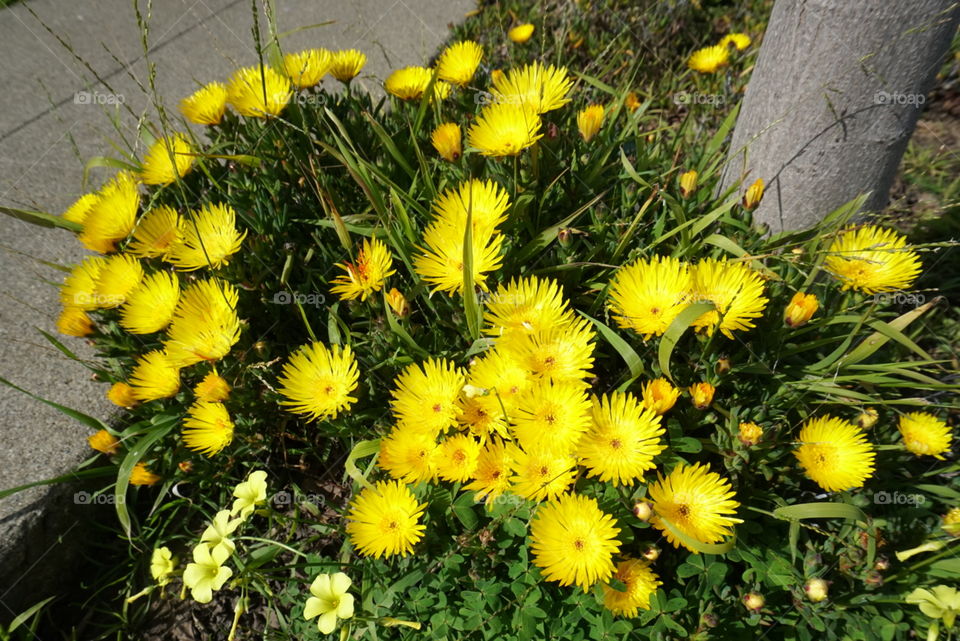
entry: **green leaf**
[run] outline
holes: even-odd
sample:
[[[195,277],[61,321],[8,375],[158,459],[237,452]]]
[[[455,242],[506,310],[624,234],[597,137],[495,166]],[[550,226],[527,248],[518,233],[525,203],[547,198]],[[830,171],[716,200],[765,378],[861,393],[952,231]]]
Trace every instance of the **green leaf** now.
[[[357,459],[366,457],[379,452],[380,444],[380,439],[359,441],[352,449],[345,462],[345,471],[344,478],[345,480],[348,476],[365,488],[371,488],[371,485],[357,467],[355,463]]]
[[[82,230],[82,226],[76,223],[67,220],[59,216],[43,212],[0,206],[0,212],[12,217],[34,225],[49,228],[59,228],[64,229],[78,233]]]
[[[68,416],[87,425],[93,429],[99,431],[100,429],[109,431],[108,426],[100,420],[78,411],[48,400],[21,388],[4,378],[0,377],[0,383],[4,384],[45,404],[58,410]]]
[[[933,360],[933,358],[911,340],[902,334],[902,330],[934,306],[942,301],[944,297],[937,297],[927,303],[908,312],[887,323],[880,321],[871,321],[870,326],[877,330],[839,361],[838,367],[842,368],[862,361],[871,355],[890,340],[893,339],[927,360]]]
[[[692,303],[679,313],[661,339],[658,351],[658,359],[661,370],[666,377],[673,380],[670,368],[670,359],[676,345],[686,330],[702,315],[715,309],[713,303],[706,302],[702,303]]]
[[[24,624],[35,614],[51,601],[55,599],[59,595],[54,595],[43,600],[35,604],[15,617],[9,624],[6,631],[11,633]]]
[[[116,468],[112,465],[102,467],[83,469],[72,472],[55,477],[38,481],[28,483],[4,490],[0,490],[0,499],[8,497],[21,491],[35,487],[73,481],[83,479],[104,477],[114,475]]]
[[[868,517],[861,509],[851,504],[834,502],[815,502],[809,503],[795,504],[776,508],[773,513],[775,517],[787,520],[842,518],[857,521],[866,525]]]
[[[467,530],[474,530],[479,522],[477,515],[474,509],[476,503],[475,494],[472,492],[467,492],[458,497],[454,502],[452,506],[452,511]]]
[[[464,235],[463,262],[463,290],[462,295],[466,319],[470,336],[475,341],[480,337],[481,315],[479,303],[477,299],[473,274],[474,267],[473,244],[473,229],[472,196],[467,211],[466,227]]]
[[[660,517],[660,523],[664,525],[674,537],[678,539],[686,546],[695,553],[699,553],[721,555],[730,551],[734,546],[736,542],[736,536],[735,534],[722,543],[716,544],[703,543],[689,536],[678,528],[667,519]]]
[[[428,357],[431,355],[420,346],[398,322],[386,298],[387,292],[383,291],[383,297],[384,307],[388,325],[392,332],[396,334],[411,350],[415,354],[422,357]]]
[[[114,502],[119,521],[129,540],[131,533],[131,522],[126,503],[126,496],[132,471],[136,464],[140,462],[153,444],[168,434],[179,420],[175,415],[160,420],[138,441],[128,451],[120,465],[114,492]]]
[[[592,322],[603,337],[617,352],[625,362],[633,378],[637,378],[643,375],[644,369],[640,358],[636,351],[621,337],[612,329],[600,321],[582,312],[578,312],[585,318]]]

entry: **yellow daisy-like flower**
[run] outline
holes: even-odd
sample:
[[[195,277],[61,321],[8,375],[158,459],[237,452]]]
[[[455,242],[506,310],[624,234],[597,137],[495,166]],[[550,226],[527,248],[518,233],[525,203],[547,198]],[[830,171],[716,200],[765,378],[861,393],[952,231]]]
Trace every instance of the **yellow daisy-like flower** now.
[[[512,460],[508,450],[502,440],[494,438],[490,440],[480,452],[472,476],[472,482],[464,486],[464,489],[476,492],[476,499],[484,501],[490,509],[494,502],[511,487],[511,470]]]
[[[462,482],[468,480],[473,474],[477,466],[480,453],[480,445],[473,437],[461,434],[443,439],[439,445],[436,457],[437,470],[439,478],[452,482]]]
[[[658,415],[663,415],[673,407],[679,398],[680,394],[679,390],[672,385],[667,379],[662,377],[649,381],[644,384],[642,391],[642,401],[644,406]]]
[[[232,207],[225,204],[219,203],[205,205],[189,219],[182,222],[180,240],[170,250],[169,261],[179,269],[189,271],[204,268],[218,268],[228,263],[231,256],[239,250],[247,232],[240,233],[236,227],[236,213]]]
[[[824,262],[825,267],[842,283],[844,290],[853,289],[869,294],[906,289],[913,283],[920,273],[921,265],[918,254],[907,247],[906,238],[895,231],[871,225],[848,229],[833,241]]]
[[[487,442],[488,438],[495,434],[507,439],[508,433],[507,418],[497,398],[486,394],[460,398],[461,413],[458,417],[459,424],[467,428],[470,434],[478,438],[481,445]]]
[[[849,490],[863,485],[866,479],[871,476],[874,470],[875,453],[873,448],[860,428],[846,420],[829,416],[824,416],[808,420],[801,429],[798,438],[800,445],[794,453],[807,476],[828,492]]]
[[[552,449],[557,452],[564,453],[573,451],[583,434],[589,429],[591,405],[583,386],[573,382],[554,383],[542,382],[531,387],[523,397],[513,417],[513,433],[523,448],[528,451]]]
[[[179,132],[171,136],[157,139],[150,147],[145,156],[140,174],[141,181],[148,185],[168,185],[185,176],[190,170],[195,160],[195,151],[184,135]]]
[[[124,303],[129,295],[141,284],[144,274],[141,262],[135,257],[124,254],[119,254],[107,258],[98,275],[94,295],[97,305],[102,308],[115,308]]]
[[[559,108],[571,101],[568,96],[573,84],[565,67],[545,66],[538,61],[520,68],[511,70],[507,73],[493,78],[494,85],[492,93],[494,102],[498,103],[524,107],[539,115]]]
[[[223,83],[217,82],[211,82],[196,91],[188,97],[181,100],[179,104],[179,109],[186,119],[193,123],[203,125],[216,125],[220,123],[226,110],[228,95],[227,87]]]
[[[139,462],[133,467],[129,480],[129,484],[137,486],[148,486],[153,485],[160,481],[162,477],[150,471],[144,462]]]
[[[727,338],[733,339],[733,331],[745,331],[754,327],[753,319],[761,317],[768,300],[764,295],[764,282],[761,276],[743,263],[723,260],[704,259],[691,268],[692,288],[692,300],[699,302],[712,302],[717,309],[701,315],[693,324],[697,329],[712,334],[715,329],[719,329]]]
[[[334,52],[331,59],[331,63],[329,73],[340,82],[348,83],[359,74],[366,62],[367,58],[363,53],[357,50],[352,49],[350,50],[342,50]]]
[[[78,224],[82,226],[87,217],[99,198],[97,194],[91,193],[83,195],[74,202],[61,216],[65,220]]]
[[[739,52],[749,47],[752,41],[748,35],[743,33],[731,33],[720,40],[719,46],[727,47],[731,46],[735,47]]]
[[[952,438],[951,431],[944,421],[931,414],[923,412],[911,412],[900,417],[898,427],[907,450],[918,456],[928,455],[944,461],[942,454],[950,450]]]
[[[357,389],[359,376],[354,354],[349,345],[333,345],[330,349],[318,341],[299,348],[283,367],[279,390],[284,399],[279,404],[290,407],[293,412],[309,416],[310,420],[335,419],[341,411],[347,410],[358,399],[350,394]]]
[[[522,105],[500,102],[485,106],[469,129],[467,135],[469,145],[479,151],[482,155],[496,157],[515,156],[532,145],[542,137],[540,116]]]
[[[199,401],[212,402],[220,402],[228,400],[231,388],[227,381],[221,377],[215,372],[211,371],[195,386],[193,390],[196,397]]]
[[[663,521],[669,522],[676,530],[701,543],[716,543],[733,533],[732,526],[743,521],[733,516],[740,504],[733,499],[735,495],[728,480],[709,470],[708,466],[699,464],[688,466],[681,463],[665,478],[659,474],[657,482],[649,486],[648,496],[653,505],[654,513],[650,522],[663,532],[668,541],[676,547],[686,547],[695,554],[700,553],[681,541]]]
[[[184,367],[203,361],[213,362],[225,356],[239,339],[240,331],[240,322],[236,312],[238,296],[237,291],[230,283],[216,279],[193,282],[182,294],[167,333],[168,339],[164,344],[169,358],[177,367]]]
[[[355,263],[339,263],[335,265],[346,273],[334,279],[331,291],[339,296],[341,300],[352,300],[359,298],[364,302],[369,295],[382,289],[388,277],[396,272],[392,267],[392,256],[386,245],[378,239],[365,239],[359,252]]]
[[[560,328],[571,324],[575,318],[564,297],[562,288],[553,279],[540,279],[534,276],[517,280],[512,280],[506,285],[501,285],[485,299],[486,307],[484,318],[486,324],[485,333],[496,336],[504,336],[515,333],[525,334],[542,332],[552,328]]]
[[[437,478],[438,447],[435,436],[401,422],[385,437],[381,439],[377,464],[395,479],[408,483],[417,483],[425,481],[432,481]]]
[[[488,236],[507,218],[507,212],[510,206],[509,195],[505,189],[491,180],[485,182],[475,179],[460,183],[457,187],[444,191],[433,204],[433,209],[436,216],[435,220],[457,227],[464,231],[469,213],[472,221],[474,236]]]
[[[304,89],[318,85],[327,73],[332,63],[332,53],[325,49],[314,48],[297,53],[285,54],[283,61],[283,68],[286,75],[297,88]]]
[[[120,441],[103,428],[92,435],[88,436],[87,439],[89,446],[96,451],[109,455],[115,455],[119,450]]]
[[[83,337],[87,336],[93,332],[95,326],[92,320],[83,309],[76,307],[64,307],[56,322],[57,331],[63,335],[77,337]]]
[[[452,84],[462,87],[466,85],[472,80],[483,57],[483,47],[476,42],[468,40],[456,43],[446,48],[439,58],[437,65],[439,78]]]
[[[293,92],[290,80],[270,67],[248,67],[236,70],[228,83],[228,102],[241,116],[248,117],[267,118],[279,115],[291,99]]]
[[[540,568],[547,580],[556,581],[562,586],[575,585],[587,592],[591,586],[600,581],[607,581],[614,573],[613,555],[619,551],[620,545],[616,538],[620,531],[614,518],[600,510],[595,499],[569,493],[540,507],[530,524],[531,538],[530,548],[534,557],[534,564]]]
[[[528,369],[534,379],[558,382],[580,382],[589,375],[593,364],[594,332],[589,321],[579,318],[566,325],[536,333],[510,333],[498,341],[498,348],[507,356]]]
[[[522,396],[531,384],[526,368],[499,350],[492,350],[472,363],[467,382],[477,389],[482,390],[483,394],[472,399],[482,405],[487,412],[501,418],[510,418],[521,401]]]
[[[577,125],[582,138],[585,142],[589,142],[594,138],[601,128],[603,123],[605,113],[603,105],[591,105],[577,113]]]
[[[95,292],[99,275],[107,261],[104,257],[87,256],[81,262],[73,267],[60,288],[59,299],[65,308],[73,308],[88,311],[102,307],[98,303]]]
[[[762,427],[753,422],[740,422],[738,429],[738,438],[744,445],[749,447],[757,444],[761,439],[763,435]]]
[[[729,48],[724,44],[702,48],[694,52],[688,60],[688,67],[693,70],[702,73],[713,73],[726,66],[729,61]]]
[[[128,172],[120,172],[97,193],[97,200],[91,206],[84,221],[82,230],[78,237],[83,246],[92,251],[106,254],[115,251],[117,243],[127,238],[134,226],[140,202],[137,180]]]
[[[623,328],[632,329],[646,340],[653,336],[662,336],[679,314],[688,304],[692,282],[690,270],[686,263],[672,257],[656,256],[651,258],[642,258],[618,270],[610,286],[610,308],[618,325]]]
[[[644,472],[654,468],[653,458],[662,452],[666,447],[661,438],[664,433],[660,417],[645,407],[631,394],[615,392],[610,395],[592,399],[592,420],[589,430],[579,441],[578,454],[590,477],[598,477],[601,482],[611,482],[614,486],[633,485],[635,481],[642,479]]]
[[[141,285],[134,290],[126,299],[121,311],[120,325],[132,334],[149,334],[165,329],[172,319],[179,301],[180,293],[179,281],[175,275],[168,272],[157,272],[145,278]]]
[[[167,258],[171,250],[179,243],[181,236],[181,219],[174,209],[165,205],[161,205],[146,213],[136,226],[133,238],[128,248],[130,254],[143,258],[151,258],[156,257]]]
[[[464,384],[464,373],[451,362],[445,360],[432,358],[420,364],[415,363],[408,366],[395,379],[395,387],[391,392],[391,404],[392,410],[398,421],[406,424],[434,437],[455,424],[461,410],[457,401]]]
[[[553,448],[526,451],[512,444],[508,448],[508,454],[514,474],[511,478],[512,493],[532,501],[539,501],[555,498],[568,491],[577,477],[576,460],[572,455],[560,452]]]
[[[460,128],[457,124],[452,122],[439,125],[432,133],[431,138],[431,142],[433,146],[443,159],[449,162],[456,162],[462,156],[462,137]]]
[[[650,568],[649,562],[641,559],[627,559],[620,562],[617,566],[614,577],[625,585],[625,589],[621,591],[614,588],[607,584],[602,585],[604,595],[603,606],[614,615],[632,618],[638,616],[638,610],[649,610],[650,597],[662,583],[659,578]]]
[[[133,388],[128,384],[124,382],[117,382],[110,387],[106,395],[107,399],[118,407],[129,408],[136,406],[139,402]]]
[[[148,401],[175,396],[180,388],[180,369],[170,362],[166,354],[160,350],[154,350],[138,358],[129,378],[129,384],[132,389],[132,395],[139,401]]]
[[[405,556],[413,551],[413,547],[422,537],[426,527],[419,522],[427,505],[418,503],[415,497],[408,487],[396,481],[388,482],[378,482],[375,486],[366,488],[351,502],[346,531],[360,555],[378,558],[396,555]]]
[[[187,418],[183,420],[184,429],[182,435],[185,446],[206,456],[211,457],[221,451],[232,442],[235,427],[224,405],[218,402],[197,401],[189,408]]]
[[[522,44],[528,41],[534,33],[535,28],[533,24],[527,23],[523,23],[511,28],[508,32],[508,37],[513,43]]]
[[[393,71],[384,82],[384,87],[387,92],[403,100],[419,100],[427,89],[433,77],[433,71],[424,67],[416,66],[412,66]],[[449,95],[450,86],[441,80],[434,82],[433,97],[442,99]]]

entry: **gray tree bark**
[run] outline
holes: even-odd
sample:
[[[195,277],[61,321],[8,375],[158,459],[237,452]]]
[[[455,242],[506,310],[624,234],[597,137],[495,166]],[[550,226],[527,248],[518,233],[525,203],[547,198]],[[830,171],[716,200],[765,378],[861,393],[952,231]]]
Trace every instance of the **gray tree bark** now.
[[[885,207],[895,174],[926,97],[950,45],[960,19],[960,4],[954,0],[776,0],[762,46],[745,94],[732,139],[730,155],[720,183],[723,190],[742,180],[741,193],[758,177],[766,182],[766,192],[754,216],[755,223],[768,225],[771,233],[811,226],[833,210],[862,193],[870,192],[864,207],[869,212]]]

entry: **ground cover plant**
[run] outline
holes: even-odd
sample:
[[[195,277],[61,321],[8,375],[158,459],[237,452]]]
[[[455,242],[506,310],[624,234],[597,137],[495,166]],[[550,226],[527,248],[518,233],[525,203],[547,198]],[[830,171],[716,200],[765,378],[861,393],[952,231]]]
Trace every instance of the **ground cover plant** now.
[[[581,3],[568,6],[482,5],[433,60],[389,74],[382,100],[357,89],[366,58],[362,51],[284,51],[275,27],[264,25],[263,59],[200,88],[156,123],[145,151],[112,161],[121,170],[58,216],[11,210],[23,218],[68,229],[92,254],[62,275],[60,333],[92,340],[101,358],[90,365],[123,415],[113,424],[73,411],[93,429],[83,474],[98,484],[90,501],[110,503],[129,561],[87,603],[107,599],[116,616],[86,637],[192,634],[231,638],[666,639],[670,638],[897,639],[951,635],[960,600],[955,588],[960,512],[952,431],[956,418],[956,362],[929,347],[948,307],[937,291],[914,285],[953,245],[938,238],[912,244],[892,226],[854,219],[860,200],[829,213],[817,228],[770,236],[752,226],[751,211],[765,195],[760,176],[724,194],[715,185],[760,33],[756,13],[680,3]],[[648,53],[627,44],[642,18]],[[71,343],[47,337],[69,355]],[[188,616],[193,632],[175,631]]]

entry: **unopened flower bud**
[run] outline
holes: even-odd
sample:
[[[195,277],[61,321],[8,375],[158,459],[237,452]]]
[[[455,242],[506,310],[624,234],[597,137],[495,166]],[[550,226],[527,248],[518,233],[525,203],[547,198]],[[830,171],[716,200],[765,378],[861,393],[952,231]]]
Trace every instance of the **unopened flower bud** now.
[[[865,408],[858,417],[857,422],[858,426],[863,430],[867,430],[873,427],[876,423],[879,417],[878,411],[873,408]]]
[[[410,306],[408,301],[402,293],[394,287],[386,295],[386,299],[388,304],[394,313],[399,318],[406,318],[410,313]]]
[[[815,603],[825,600],[828,596],[828,582],[819,578],[814,578],[807,581],[804,586],[804,590],[809,600]]]
[[[626,97],[624,103],[626,107],[631,113],[635,111],[642,104],[635,92],[629,92]]]
[[[688,198],[696,191],[698,179],[698,173],[694,170],[689,170],[680,175],[679,181],[682,198]]]
[[[719,623],[718,619],[716,615],[712,613],[704,613],[701,617],[701,622],[704,627],[711,628],[715,628]]]
[[[955,507],[950,510],[943,518],[942,526],[945,531],[952,536],[956,537],[960,537],[960,507]]]
[[[882,557],[875,560],[874,569],[878,571],[885,571],[889,569],[890,563],[888,559]]]
[[[729,358],[725,357],[721,357],[716,363],[715,370],[718,375],[723,375],[729,372],[732,366]]]
[[[192,462],[188,460],[185,460],[178,463],[178,467],[182,473],[188,474],[193,471],[193,466]]]
[[[646,522],[650,519],[653,514],[652,506],[649,502],[643,501],[639,501],[634,505],[633,512],[635,517],[641,521]]]
[[[784,321],[786,325],[792,328],[796,328],[806,324],[819,308],[819,302],[817,298],[814,294],[807,294],[800,292],[796,292],[786,307],[784,313]]]
[[[757,612],[763,608],[765,604],[765,600],[763,596],[754,592],[750,592],[743,596],[743,602],[747,609],[753,612]]]
[[[713,400],[715,389],[713,385],[707,382],[701,382],[691,386],[689,390],[694,407],[699,410],[705,410],[709,408]]]
[[[763,433],[762,428],[754,422],[740,422],[738,438],[745,446],[750,447],[755,445],[761,440]]]
[[[764,181],[759,177],[747,190],[743,198],[742,203],[743,207],[748,210],[753,210],[758,206],[763,196],[764,190]]]
[[[653,562],[659,558],[660,554],[660,549],[654,545],[650,545],[641,551],[641,555],[644,559]]]
[[[573,236],[572,231],[568,228],[563,228],[558,231],[557,235],[558,241],[562,247],[567,248],[571,245]]]

